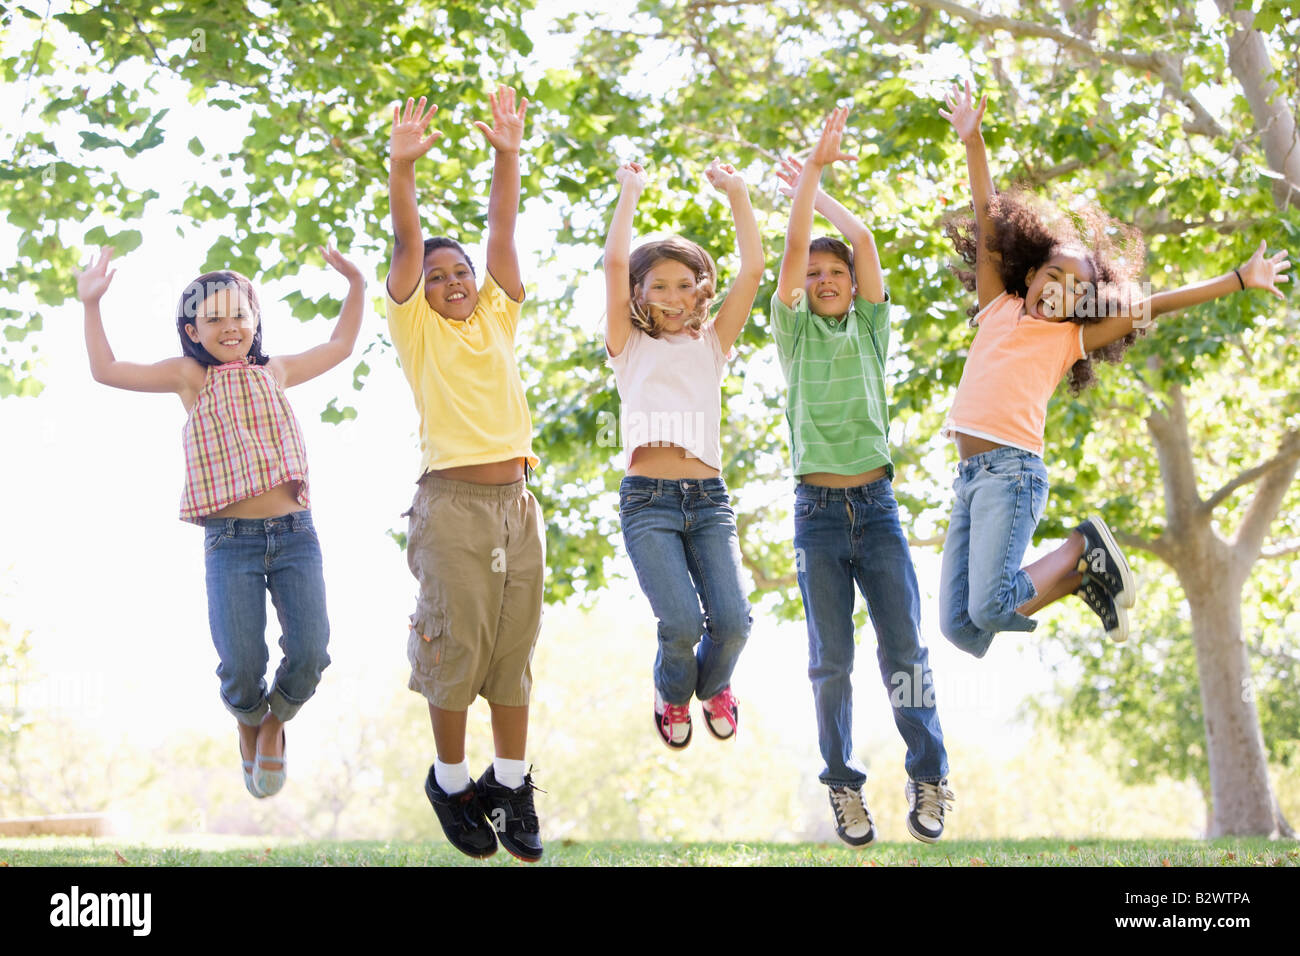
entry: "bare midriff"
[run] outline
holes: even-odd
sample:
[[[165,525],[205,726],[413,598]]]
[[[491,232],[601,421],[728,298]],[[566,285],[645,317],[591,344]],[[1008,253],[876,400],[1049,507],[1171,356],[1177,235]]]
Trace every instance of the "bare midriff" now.
[[[227,518],[262,519],[281,516],[288,513],[306,510],[297,500],[299,481],[289,481],[277,486],[266,492],[233,503],[218,511],[206,516],[208,518]]]
[[[507,485],[522,480],[525,476],[525,458],[513,458],[501,461],[441,469],[432,469],[427,473],[443,479],[488,485]]]
[[[669,444],[657,445],[645,444],[634,449],[627,475],[661,479],[704,479],[720,477],[720,471],[688,453],[684,447]]]
[[[841,488],[854,487],[874,482],[888,476],[888,469],[882,466],[867,472],[851,475],[820,472],[807,473],[799,476],[799,480],[806,484],[822,487]]]
[[[954,437],[960,457],[963,461],[975,455],[1007,446],[1001,443],[959,432],[954,432]]]

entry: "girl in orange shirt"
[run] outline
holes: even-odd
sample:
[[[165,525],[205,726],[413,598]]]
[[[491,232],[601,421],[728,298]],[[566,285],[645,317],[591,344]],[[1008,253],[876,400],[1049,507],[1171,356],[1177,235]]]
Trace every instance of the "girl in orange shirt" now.
[[[979,658],[1000,630],[1034,630],[1033,613],[1068,594],[1078,594],[1101,619],[1109,638],[1123,642],[1129,633],[1126,609],[1135,606],[1136,583],[1110,531],[1099,516],[1083,521],[1055,551],[1023,568],[1019,566],[1047,501],[1048,481],[1041,455],[1046,405],[1058,382],[1068,371],[1074,392],[1093,382],[1093,358],[1116,362],[1153,318],[1250,288],[1262,288],[1281,298],[1277,285],[1286,281],[1287,251],[1268,256],[1263,242],[1244,265],[1216,278],[1153,295],[1138,291],[1135,280],[1145,260],[1141,236],[1093,208],[1079,214],[1081,226],[1019,192],[995,195],[980,126],[987,98],[975,102],[968,82],[964,91],[954,87],[941,111],[965,144],[976,217],[948,228],[961,257],[974,270],[957,272],[979,299],[971,322],[978,328],[944,432],[955,440],[960,458],[953,511],[944,548],[940,599],[942,631],[954,644]]]

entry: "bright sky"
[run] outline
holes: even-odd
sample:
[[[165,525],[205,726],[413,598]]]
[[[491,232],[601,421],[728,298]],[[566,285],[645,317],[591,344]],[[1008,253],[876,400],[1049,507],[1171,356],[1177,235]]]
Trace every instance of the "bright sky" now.
[[[231,721],[220,706],[206,615],[200,529],[177,520],[183,465],[180,435],[185,416],[177,397],[122,392],[92,382],[87,368],[80,305],[75,300],[47,313],[39,344],[45,390],[37,400],[0,400],[0,430],[8,453],[0,477],[4,516],[0,545],[0,617],[32,632],[37,666],[48,678],[27,700],[79,716],[103,729],[126,728],[145,746],[174,728],[218,729]],[[410,393],[392,356],[373,357],[365,390],[351,392],[351,362],[288,393],[305,433],[310,462],[313,514],[322,539],[332,632],[328,692],[357,701],[387,698],[405,672],[406,620],[416,586],[387,529],[403,529],[418,467],[417,419]],[[1024,696],[1048,684],[1032,637],[1004,635],[978,663],[947,645],[936,629],[938,555],[916,554],[942,720],[950,732],[995,752],[1017,749],[1027,735],[1011,718]],[[157,212],[141,224],[145,244],[116,263],[118,274],[102,305],[109,339],[119,358],[151,362],[180,353],[172,317],[179,291],[199,270],[210,236],[194,228],[177,237],[178,220]],[[755,707],[786,707],[804,727],[810,773],[817,769],[802,623],[779,625],[760,614],[737,674],[737,690]],[[184,147],[192,135],[238,136],[232,115],[188,106],[181,90],[172,90],[166,144],[121,167],[129,182],[163,192],[154,209],[178,207],[187,180],[216,176]],[[346,283],[334,273],[305,268],[295,281],[260,287],[268,352],[293,352],[315,345],[329,334],[326,324],[296,322],[277,299],[296,287],[345,293]],[[620,566],[627,576],[601,599],[629,624],[626,640],[643,642],[647,667],[628,681],[649,696],[655,624],[625,561],[620,541]],[[858,722],[867,734],[893,733],[887,700],[875,672],[873,640],[868,628],[858,671]],[[359,419],[337,426],[321,423],[318,412],[336,395],[359,410]],[[563,643],[566,628],[582,626],[577,614],[551,612],[541,640]],[[574,312],[598,335],[600,297],[587,294]],[[0,106],[0,125],[15,130],[20,99],[9,95]],[[370,311],[357,354],[383,326],[382,315]],[[547,224],[524,217],[518,235],[544,239]],[[15,233],[0,225],[0,256],[12,256]],[[383,263],[362,261],[363,274],[373,276]],[[81,245],[81,230],[68,230],[64,241]],[[169,727],[149,726],[160,712]],[[561,49],[548,39],[537,48]],[[369,295],[383,293],[372,280]]]

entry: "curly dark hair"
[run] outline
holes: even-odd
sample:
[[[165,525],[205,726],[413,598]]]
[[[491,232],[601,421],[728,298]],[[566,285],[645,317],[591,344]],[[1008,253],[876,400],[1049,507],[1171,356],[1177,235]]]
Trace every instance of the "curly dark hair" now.
[[[1057,253],[1078,248],[1092,267],[1095,295],[1090,301],[1090,307],[1066,318],[1077,324],[1093,324],[1132,306],[1136,279],[1145,264],[1145,248],[1141,233],[1111,217],[1093,203],[1080,203],[1067,214],[1021,187],[996,195],[989,203],[989,215],[994,227],[985,247],[993,253],[1005,290],[1023,298],[1028,292],[1027,275],[1031,269],[1040,269]],[[974,218],[967,216],[945,222],[944,231],[967,267],[949,266],[970,292],[976,289],[977,224]],[[1076,395],[1096,382],[1095,359],[1116,363],[1146,330],[1136,329],[1122,338],[1090,353],[1071,367],[1068,377],[1071,393]],[[978,305],[967,310],[972,319],[978,312]]]
[[[643,284],[648,272],[661,261],[672,260],[683,264],[693,273],[696,285],[696,306],[683,325],[689,332],[699,329],[707,317],[710,305],[716,293],[717,274],[715,265],[707,251],[697,244],[678,236],[673,236],[666,239],[644,243],[632,252],[629,261],[629,279],[632,323],[650,336],[657,339],[661,332],[650,314]]]

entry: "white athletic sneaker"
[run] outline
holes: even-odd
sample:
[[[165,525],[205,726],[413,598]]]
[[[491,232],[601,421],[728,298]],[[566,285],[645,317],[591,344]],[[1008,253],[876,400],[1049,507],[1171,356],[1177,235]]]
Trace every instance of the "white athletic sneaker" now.
[[[836,831],[841,840],[854,847],[866,846],[874,841],[876,836],[874,822],[862,796],[861,787],[838,786],[829,786],[829,800],[835,815],[837,827]]]

